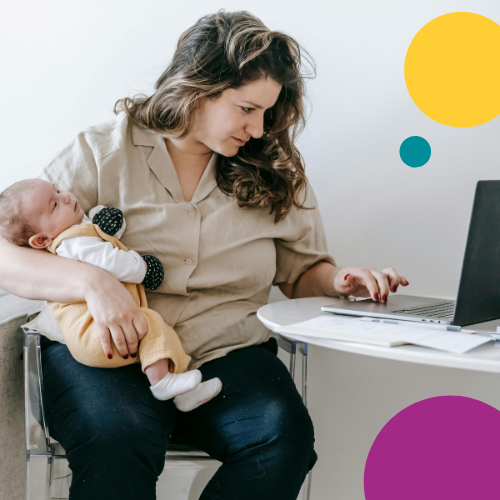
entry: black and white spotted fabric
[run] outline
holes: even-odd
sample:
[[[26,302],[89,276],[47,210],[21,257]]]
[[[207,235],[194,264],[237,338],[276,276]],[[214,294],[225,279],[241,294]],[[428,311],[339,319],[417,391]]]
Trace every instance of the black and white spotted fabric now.
[[[98,225],[101,230],[108,235],[113,236],[119,231],[122,225],[123,221],[123,214],[121,210],[114,208],[110,207],[106,207],[99,211],[93,218],[92,223]]]
[[[164,276],[164,270],[162,265],[158,258],[150,255],[146,255],[141,258],[147,263],[148,269],[145,277],[142,283],[146,289],[151,290],[155,290],[159,287],[163,280]]]

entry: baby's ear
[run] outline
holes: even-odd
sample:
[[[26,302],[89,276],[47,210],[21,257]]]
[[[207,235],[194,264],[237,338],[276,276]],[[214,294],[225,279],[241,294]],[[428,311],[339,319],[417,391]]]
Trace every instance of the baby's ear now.
[[[50,246],[52,242],[52,238],[43,233],[38,233],[29,238],[29,243],[32,248],[39,249],[44,249]]]

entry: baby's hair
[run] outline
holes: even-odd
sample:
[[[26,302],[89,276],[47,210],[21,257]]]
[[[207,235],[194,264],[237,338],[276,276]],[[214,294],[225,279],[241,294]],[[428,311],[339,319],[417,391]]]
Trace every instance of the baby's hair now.
[[[36,186],[38,180],[32,179],[29,179],[17,182],[6,189],[0,195],[0,235],[11,243],[20,246],[29,246],[29,241],[30,237],[36,234],[36,230],[22,213],[22,205],[23,197]]]

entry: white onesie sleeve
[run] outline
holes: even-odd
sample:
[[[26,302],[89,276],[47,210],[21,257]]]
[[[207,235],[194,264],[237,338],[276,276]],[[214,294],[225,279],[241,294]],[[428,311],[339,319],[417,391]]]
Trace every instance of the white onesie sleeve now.
[[[132,250],[128,252],[115,247],[110,243],[98,237],[83,237],[79,236],[64,239],[56,250],[57,255],[91,264],[101,268],[113,275],[118,281],[133,283],[142,283],[146,273],[146,267],[143,259],[138,253]]]

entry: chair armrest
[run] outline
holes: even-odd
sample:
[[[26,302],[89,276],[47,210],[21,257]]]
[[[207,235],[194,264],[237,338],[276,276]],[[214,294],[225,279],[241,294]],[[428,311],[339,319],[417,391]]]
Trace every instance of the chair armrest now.
[[[41,359],[40,334],[35,331],[25,331],[24,358],[25,403],[26,444],[28,455],[33,454],[52,454],[53,450],[50,444],[49,436],[44,415],[42,395],[42,374]]]

